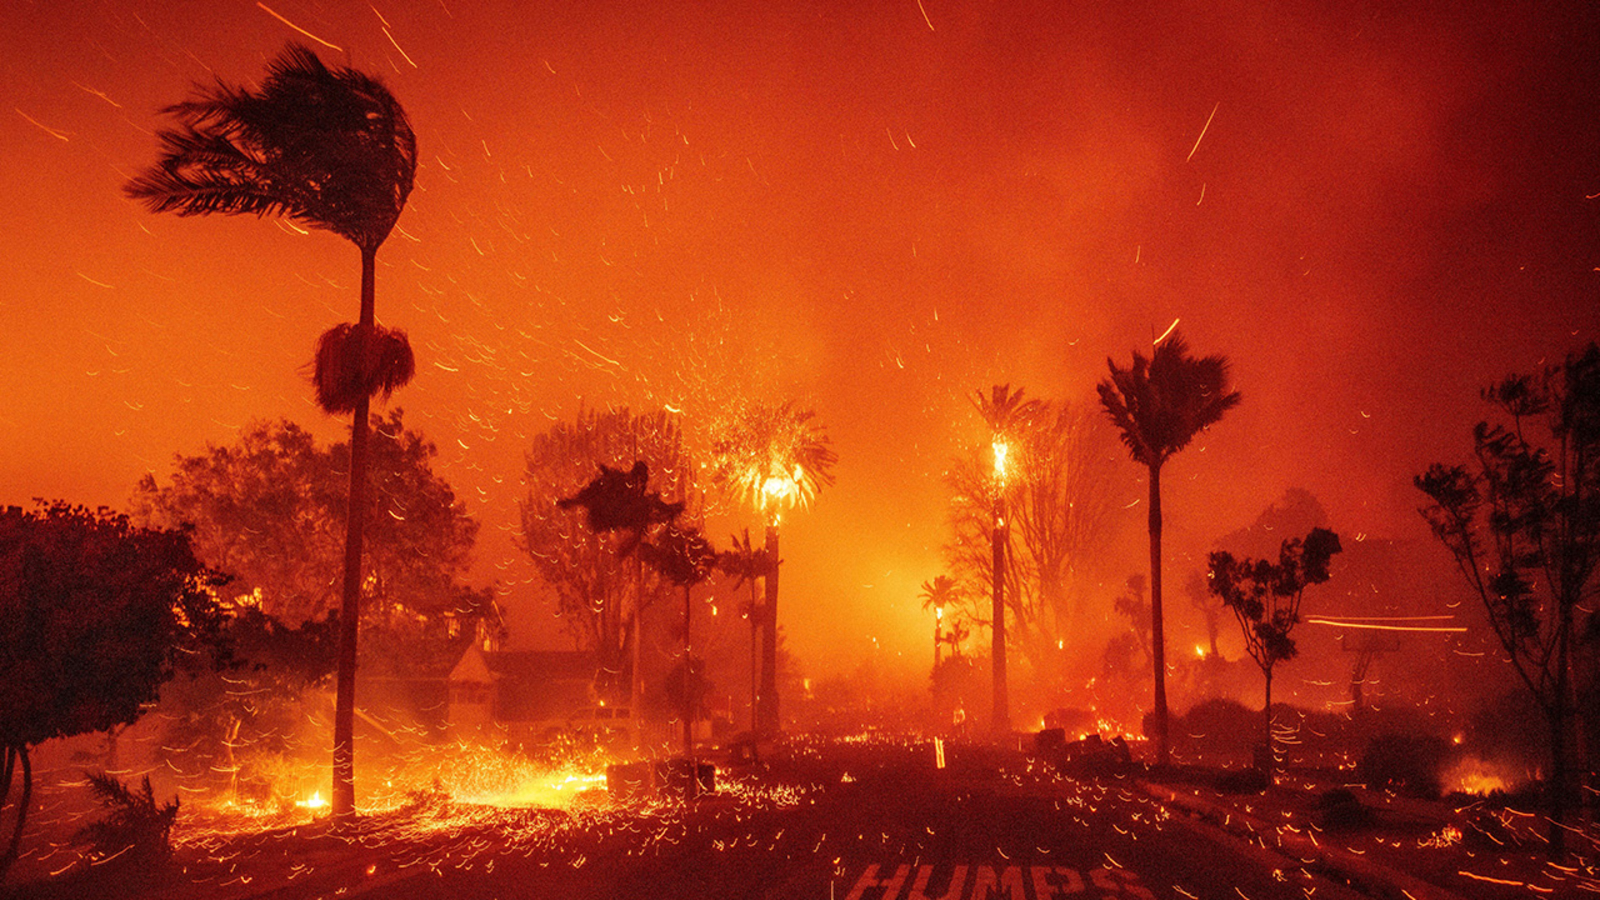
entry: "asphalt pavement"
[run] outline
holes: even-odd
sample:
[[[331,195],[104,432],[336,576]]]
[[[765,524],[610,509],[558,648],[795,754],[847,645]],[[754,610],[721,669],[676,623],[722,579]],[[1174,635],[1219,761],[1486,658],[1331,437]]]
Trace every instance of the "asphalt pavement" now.
[[[581,852],[570,844],[563,855],[503,853],[488,863],[468,866],[441,865],[340,885],[343,895],[391,898],[603,898],[795,900],[1044,900],[1048,898],[1190,898],[1194,900],[1268,900],[1313,897],[1343,900],[1363,896],[1319,877],[1288,859],[1181,816],[1175,817],[1135,781],[1121,779],[1077,780],[1016,755],[976,746],[947,748],[945,769],[938,769],[928,745],[888,740],[820,745],[762,769],[727,773],[734,778],[785,779],[801,787],[792,803],[748,803],[717,794],[692,801],[678,814],[605,836],[594,835]],[[295,896],[328,896],[327,885]]]

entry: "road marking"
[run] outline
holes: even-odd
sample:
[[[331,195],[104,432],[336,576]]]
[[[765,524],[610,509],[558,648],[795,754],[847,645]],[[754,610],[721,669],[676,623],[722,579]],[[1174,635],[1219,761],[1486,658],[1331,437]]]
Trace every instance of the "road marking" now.
[[[842,900],[1054,900],[1058,898],[1130,898],[1134,900],[1154,900],[1154,896],[1131,870],[1104,867],[1082,870],[1062,866],[1020,865],[957,864],[948,868],[948,878],[933,879],[935,871],[947,871],[946,865],[916,865],[914,878],[910,864],[881,865],[874,863],[864,868]],[[941,885],[935,894],[928,893],[930,882]],[[910,887],[902,899],[901,892],[910,880]]]

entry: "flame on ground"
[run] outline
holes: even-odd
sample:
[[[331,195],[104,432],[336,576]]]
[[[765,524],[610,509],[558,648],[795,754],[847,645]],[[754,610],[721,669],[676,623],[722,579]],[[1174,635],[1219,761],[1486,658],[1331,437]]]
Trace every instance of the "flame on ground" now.
[[[1513,786],[1498,768],[1492,764],[1474,757],[1463,757],[1447,774],[1445,781],[1447,788],[1456,790],[1466,794],[1486,796],[1496,792],[1508,792]]]

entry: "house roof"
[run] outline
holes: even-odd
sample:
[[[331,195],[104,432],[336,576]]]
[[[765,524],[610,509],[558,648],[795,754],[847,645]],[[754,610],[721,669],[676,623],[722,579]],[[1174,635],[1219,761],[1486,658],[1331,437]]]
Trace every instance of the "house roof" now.
[[[579,651],[484,651],[473,645],[451,672],[450,682],[493,682],[496,686],[496,714],[501,721],[534,721],[567,718],[591,703],[594,683],[602,671],[595,654]]]

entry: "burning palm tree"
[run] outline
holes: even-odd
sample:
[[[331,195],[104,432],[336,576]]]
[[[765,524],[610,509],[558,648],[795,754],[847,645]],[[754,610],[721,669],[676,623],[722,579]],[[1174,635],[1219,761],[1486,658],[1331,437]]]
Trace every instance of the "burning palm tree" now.
[[[362,271],[359,321],[334,327],[318,343],[314,378],[318,402],[327,413],[352,415],[351,465],[334,736],[332,811],[336,820],[349,821],[354,813],[353,730],[355,669],[366,492],[370,397],[381,391],[386,396],[411,380],[415,362],[405,334],[375,323],[375,254],[394,227],[412,188],[416,165],[416,139],[402,106],[379,80],[351,68],[328,68],[309,48],[292,43],[268,67],[268,76],[257,91],[220,82],[163,111],[178,120],[175,128],[160,130],[161,160],[126,185],[125,191],[157,212],[173,212],[181,216],[219,214],[281,215],[350,240],[360,251]]]
[[[1007,455],[1022,431],[1044,412],[1044,404],[1037,400],[1024,400],[1022,387],[1012,391],[1009,384],[992,386],[990,394],[976,393],[974,403],[990,432],[993,455],[993,480],[991,484],[992,516],[991,538],[992,552],[992,671],[993,693],[992,729],[997,733],[1009,732],[1010,726],[1006,650],[1005,593],[1005,566],[1009,534],[1006,516],[1006,493],[1008,473]]]
[[[796,409],[791,401],[775,406],[753,404],[742,411],[714,444],[714,479],[729,493],[760,512],[766,523],[766,551],[772,568],[764,578],[765,586],[762,686],[758,697],[757,730],[771,733],[778,730],[780,722],[776,678],[777,650],[777,605],[780,557],[778,530],[782,511],[796,506],[806,507],[822,488],[835,483],[831,470],[837,458],[823,429],[814,422],[815,411]]]

